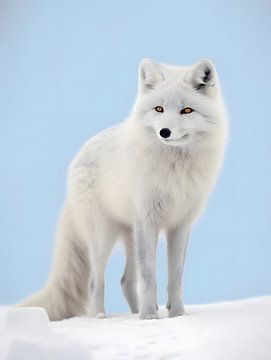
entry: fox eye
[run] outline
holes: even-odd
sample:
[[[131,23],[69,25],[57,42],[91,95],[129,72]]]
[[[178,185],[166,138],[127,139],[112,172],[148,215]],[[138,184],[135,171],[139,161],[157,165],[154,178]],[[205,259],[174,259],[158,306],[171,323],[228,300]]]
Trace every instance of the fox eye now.
[[[193,112],[194,110],[193,109],[189,107],[186,107],[182,109],[180,113],[183,114],[189,114]]]
[[[160,113],[164,112],[164,108],[161,106],[156,106],[154,109],[157,111],[155,112],[160,112]]]

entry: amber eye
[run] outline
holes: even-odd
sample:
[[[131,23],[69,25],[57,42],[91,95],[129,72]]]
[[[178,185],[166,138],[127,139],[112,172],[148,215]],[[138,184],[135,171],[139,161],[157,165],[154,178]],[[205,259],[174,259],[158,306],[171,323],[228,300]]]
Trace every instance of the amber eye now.
[[[182,109],[180,113],[183,114],[189,114],[194,111],[193,109],[189,107],[186,107]]]
[[[156,106],[154,109],[158,112],[162,113],[163,111],[164,113],[164,110],[162,106]]]

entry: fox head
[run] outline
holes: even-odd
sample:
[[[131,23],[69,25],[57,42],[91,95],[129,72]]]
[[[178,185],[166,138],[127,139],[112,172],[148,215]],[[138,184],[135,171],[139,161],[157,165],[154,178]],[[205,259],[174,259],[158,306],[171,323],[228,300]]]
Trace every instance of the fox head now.
[[[158,141],[166,146],[185,146],[189,144],[198,144],[206,142],[219,129],[225,127],[224,118],[224,108],[221,100],[218,77],[213,63],[209,60],[202,60],[192,66],[178,67],[161,64],[156,63],[148,59],[144,59],[141,63],[139,69],[139,85],[138,96],[133,109],[133,115],[137,122],[139,121],[147,134],[152,137],[154,141]]]

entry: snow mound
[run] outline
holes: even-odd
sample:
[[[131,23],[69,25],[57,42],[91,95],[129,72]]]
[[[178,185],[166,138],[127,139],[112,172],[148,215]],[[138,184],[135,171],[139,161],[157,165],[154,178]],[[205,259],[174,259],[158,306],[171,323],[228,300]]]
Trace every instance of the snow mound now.
[[[156,320],[139,320],[136,315],[116,315],[103,319],[81,317],[55,322],[50,322],[45,311],[40,308],[14,308],[0,307],[0,360],[49,360],[63,359],[67,360],[104,359],[146,359],[173,360],[177,359],[188,360],[230,360],[271,360],[271,296],[238,301],[186,307],[187,315],[175,318],[167,318],[167,312],[164,308],[159,312],[161,319]]]
[[[43,308],[33,307],[27,308],[2,308],[0,312],[0,360],[55,360],[64,359],[70,360],[81,359],[85,360],[89,359],[89,354],[80,343],[74,343],[71,339],[68,343],[66,337],[57,335],[52,331],[51,326],[47,313]]]

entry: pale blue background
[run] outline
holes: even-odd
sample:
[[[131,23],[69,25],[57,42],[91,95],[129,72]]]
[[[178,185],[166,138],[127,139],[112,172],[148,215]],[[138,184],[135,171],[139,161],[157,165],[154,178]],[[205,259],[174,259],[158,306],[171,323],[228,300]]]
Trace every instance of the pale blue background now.
[[[190,64],[202,57],[209,57],[215,62],[221,81],[230,118],[231,132],[224,167],[205,214],[195,226],[190,244],[186,263],[184,292],[186,303],[210,302],[241,298],[271,293],[271,238],[270,233],[271,135],[271,7],[268,1],[180,1],[176,0],[136,1],[23,1],[7,0],[0,3],[0,172],[0,303],[14,303],[40,287],[45,282],[50,266],[56,222],[65,194],[66,173],[69,162],[85,140],[99,131],[122,120],[129,112],[137,91],[137,75],[139,60],[145,57],[172,64]],[[123,266],[123,258],[119,249],[113,253],[107,269],[106,305],[109,312],[126,311],[127,307],[120,292],[119,281]],[[166,270],[163,241],[158,251],[158,287],[159,303],[166,301]]]

